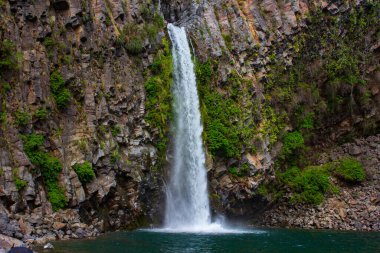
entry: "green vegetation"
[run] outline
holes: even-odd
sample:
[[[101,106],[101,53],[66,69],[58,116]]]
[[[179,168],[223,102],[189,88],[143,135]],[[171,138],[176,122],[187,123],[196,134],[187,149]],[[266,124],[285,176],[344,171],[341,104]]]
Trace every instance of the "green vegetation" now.
[[[335,176],[345,182],[352,183],[357,183],[363,181],[365,178],[365,173],[362,164],[354,158],[350,157],[344,157],[342,159],[332,162],[317,166],[308,166],[303,169],[302,170],[295,166],[291,167],[285,171],[277,174],[280,183],[279,188],[286,186],[291,190],[292,194],[291,200],[294,202],[302,202],[317,205],[323,202],[325,195],[329,193],[338,193],[337,187],[333,185],[332,181],[330,179],[331,176]]]
[[[6,97],[6,93],[10,91],[11,87],[10,83],[6,80],[10,72],[18,67],[18,55],[15,44],[11,40],[5,39],[0,42],[0,124],[6,123],[7,119]]]
[[[47,57],[51,59],[53,57],[54,53],[54,49],[57,47],[58,43],[51,37],[45,37],[43,42],[42,43],[45,47],[47,51]]]
[[[203,98],[202,101],[208,113],[203,115],[205,126],[205,138],[209,151],[214,155],[222,157],[239,157],[242,144],[240,140],[237,125],[231,121],[236,118],[240,111],[235,102],[231,99],[226,98],[216,91],[213,91],[207,87],[204,86],[201,93]]]
[[[147,38],[151,43],[155,43],[156,38],[158,33],[164,28],[164,21],[162,17],[158,13],[154,13],[147,5],[141,6],[142,17],[144,18],[145,22],[141,24],[132,23],[127,23],[122,30],[120,34],[116,40],[116,45],[124,46],[128,53],[132,55],[138,55],[144,51],[144,42]]]
[[[222,34],[222,36],[225,42],[227,48],[230,52],[232,49],[232,38],[230,34]]]
[[[250,169],[248,164],[246,163],[244,164],[238,168],[236,167],[232,167],[228,169],[228,172],[232,175],[238,177],[243,177],[248,175],[249,173],[249,169]]]
[[[115,137],[121,133],[121,131],[120,126],[116,125],[113,125],[111,129],[111,133],[113,137]]]
[[[17,52],[16,47],[12,41],[7,39],[4,39],[4,40],[0,42],[0,75],[1,77],[5,70],[6,71],[15,69],[18,65]]]
[[[204,124],[204,140],[206,141],[208,149],[213,156],[228,158],[240,158],[241,153],[243,146],[254,153],[255,149],[252,141],[258,133],[253,121],[254,120],[246,121],[256,111],[248,88],[251,82],[240,77],[237,72],[232,72],[229,77],[227,86],[223,87],[226,92],[223,93],[212,87],[212,78],[214,74],[214,63],[209,60],[203,63],[196,61],[195,70],[197,77],[197,83],[200,96],[202,117]]]
[[[268,125],[289,125],[293,131],[283,134],[281,130],[275,132],[274,136],[282,136],[283,147],[276,165],[278,180],[272,190],[266,189],[266,194],[273,194],[286,188],[292,192],[292,201],[316,204],[322,202],[325,194],[337,192],[330,178],[334,176],[346,183],[358,183],[365,180],[365,174],[362,164],[353,158],[346,158],[320,166],[311,166],[304,158],[312,144],[321,139],[321,133],[325,134],[326,128],[338,125],[345,119],[350,119],[354,116],[367,114],[364,110],[374,102],[369,89],[365,81],[365,72],[368,67],[376,64],[375,54],[368,49],[368,44],[372,43],[375,37],[370,34],[378,34],[380,30],[380,21],[378,17],[380,3],[368,2],[337,17],[330,14],[312,10],[308,18],[309,26],[293,39],[293,48],[295,55],[292,66],[288,66],[282,61],[276,58],[276,51],[271,54],[272,61],[271,70],[264,88],[265,100],[263,104],[271,111],[262,117],[262,123],[272,114],[278,123]],[[369,122],[354,125],[350,131],[349,138],[358,135],[366,135],[377,132],[378,124]],[[338,143],[344,142],[349,139],[343,136]]]
[[[346,157],[342,159],[341,159],[339,163],[336,167],[334,171],[335,175],[336,175],[341,178],[348,182],[362,182],[365,178],[365,172],[362,164],[357,160],[351,157]]]
[[[336,193],[337,190],[330,181],[328,171],[320,168],[307,168],[302,171],[296,167],[292,167],[280,176],[282,182],[291,188],[293,194],[291,200],[295,202],[303,202],[312,204],[317,205],[321,203],[324,199],[324,195],[327,193]]]
[[[41,107],[42,108],[39,108],[35,111],[34,116],[36,118],[39,120],[46,120],[48,117],[48,111],[46,109]]]
[[[171,89],[173,81],[172,78],[172,57],[168,40],[164,39],[163,42],[163,48],[159,50],[150,69],[150,76],[144,84],[146,92],[146,102],[145,104],[147,111],[145,119],[152,127],[152,128],[158,130],[159,140],[156,144],[162,163],[164,158],[168,141],[169,123],[171,119],[172,111],[172,102]]]
[[[12,173],[13,175],[13,180],[15,184],[17,190],[19,191],[23,189],[27,186],[27,182],[24,180],[20,179],[20,177],[19,177],[17,169],[13,169]]]
[[[31,115],[30,117],[29,113],[21,111],[17,111],[15,112],[16,122],[18,126],[26,126],[31,120]]]
[[[137,55],[143,52],[143,41],[139,38],[131,38],[126,42],[125,47],[128,52],[133,55]]]
[[[297,156],[298,156],[304,147],[304,139],[302,134],[298,131],[296,131],[285,134],[283,138],[283,146],[282,151],[280,155],[280,159],[285,160],[288,162],[291,162],[298,158]]]
[[[119,153],[119,150],[117,149],[113,151],[110,157],[110,160],[111,164],[115,164],[119,161],[121,157]]]
[[[376,34],[380,32],[380,23],[378,16],[380,4],[372,2],[351,9],[348,13],[338,17],[319,11],[311,11],[308,21],[308,27],[293,38],[293,49],[296,55],[292,66],[288,67],[280,60],[273,62],[268,82],[265,86],[265,95],[271,105],[278,113],[286,115],[286,122],[302,133],[305,139],[305,144],[327,121],[331,124],[340,122],[342,118],[361,112],[364,105],[369,105],[371,101],[369,90],[364,80],[364,70],[375,62],[374,55],[368,48],[368,42],[369,34]],[[363,126],[361,130],[365,135],[369,132]]]
[[[69,90],[65,87],[65,81],[64,79],[58,70],[55,70],[51,73],[50,78],[50,83],[51,91],[56,102],[58,109],[62,110],[66,108],[67,108],[68,105],[70,100],[71,95]]]
[[[86,161],[82,164],[75,164],[73,167],[73,168],[82,184],[85,184],[90,182],[95,178],[95,174],[91,163],[87,161]]]
[[[52,205],[53,210],[56,211],[65,207],[67,203],[67,201],[64,193],[64,189],[60,187],[58,183],[59,179],[59,175],[62,170],[62,165],[59,160],[59,159],[50,154],[46,152],[42,149],[45,139],[42,135],[32,134],[21,136],[24,144],[24,150],[32,164],[36,166],[35,167],[41,174],[45,184],[47,191],[49,200]]]

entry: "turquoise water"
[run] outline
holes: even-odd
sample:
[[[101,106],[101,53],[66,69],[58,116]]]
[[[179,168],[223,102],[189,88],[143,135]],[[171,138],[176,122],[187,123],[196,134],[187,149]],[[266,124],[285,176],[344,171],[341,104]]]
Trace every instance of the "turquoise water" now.
[[[124,232],[118,232],[107,234],[98,238],[89,240],[77,240],[54,242],[55,249],[48,252],[57,253],[149,253],[191,253],[195,252],[204,253],[269,253],[277,253],[281,252],[292,253],[365,253],[380,252],[380,233],[346,232],[279,229],[260,229],[256,230],[249,230],[250,233],[234,234],[203,234],[169,233],[142,231]],[[47,252],[40,249],[39,252]]]

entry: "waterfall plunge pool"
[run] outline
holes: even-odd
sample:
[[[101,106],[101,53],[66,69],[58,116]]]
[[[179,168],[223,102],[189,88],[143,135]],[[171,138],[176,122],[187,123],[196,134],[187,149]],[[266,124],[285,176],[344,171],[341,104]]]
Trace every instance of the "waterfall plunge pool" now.
[[[53,242],[55,249],[47,251],[40,249],[35,249],[39,252],[60,253],[171,253],[267,253],[344,253],[371,253],[380,252],[380,233],[376,232],[346,232],[322,230],[280,229],[250,229],[246,228],[240,233],[192,233],[188,232],[184,233],[168,233],[161,230],[138,230],[130,232],[116,232],[107,234],[94,239],[62,241]]]

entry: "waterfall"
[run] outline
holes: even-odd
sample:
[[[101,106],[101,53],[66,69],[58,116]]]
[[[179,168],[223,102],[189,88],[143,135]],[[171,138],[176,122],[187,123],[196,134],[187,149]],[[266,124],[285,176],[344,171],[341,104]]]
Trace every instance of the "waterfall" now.
[[[205,165],[205,155],[202,143],[202,128],[194,67],[191,57],[191,52],[185,29],[169,24],[168,30],[172,44],[172,49],[174,69],[174,85],[172,89],[174,99],[173,106],[175,123],[173,127],[174,137],[173,161],[169,180],[166,191],[166,204],[165,227],[171,229],[187,230],[200,229],[207,227],[211,224],[211,219],[207,187],[207,175]]]

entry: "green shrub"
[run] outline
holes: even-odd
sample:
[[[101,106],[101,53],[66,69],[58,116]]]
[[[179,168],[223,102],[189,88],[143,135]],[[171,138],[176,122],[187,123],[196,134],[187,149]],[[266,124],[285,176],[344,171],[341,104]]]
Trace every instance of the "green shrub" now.
[[[329,174],[327,170],[319,167],[308,167],[301,171],[298,167],[292,167],[280,175],[280,179],[285,185],[289,186],[292,191],[292,201],[297,202],[302,202],[317,205],[321,203],[324,199],[324,195],[329,192],[334,193],[338,190],[331,183],[329,178]]]
[[[18,111],[15,113],[16,119],[16,123],[20,126],[26,126],[31,120],[31,116],[26,112]]]
[[[234,167],[229,168],[228,171],[231,174],[238,177],[243,177],[248,175],[249,171],[249,165],[245,163],[246,164],[243,164],[240,168]]]
[[[19,191],[26,187],[27,186],[27,182],[26,181],[19,178],[14,178],[14,182],[16,186],[16,189]]]
[[[6,39],[0,42],[0,76],[2,76],[3,72],[3,71],[10,70],[17,68],[17,52],[15,44],[10,40]]]
[[[212,77],[214,73],[212,64],[213,63],[209,60],[204,63],[199,63],[201,62],[196,61],[195,68],[195,70],[197,78],[197,83],[201,86],[209,86],[212,79]]]
[[[40,171],[46,187],[47,188],[48,198],[52,205],[53,210],[56,211],[66,206],[67,204],[67,200],[64,194],[64,190],[58,185],[59,179],[59,175],[62,170],[62,165],[59,160],[59,159],[44,151],[43,152],[42,146],[44,142],[44,138],[42,135],[34,134],[31,134],[22,136],[24,146],[24,150],[32,164]]]
[[[42,43],[46,48],[50,50],[54,48],[57,44],[52,37],[45,37],[43,42]]]
[[[223,90],[213,87],[214,63],[216,67],[217,62],[213,62],[209,60],[203,63],[195,60],[195,69],[200,99],[200,107],[204,128],[203,137],[211,154],[215,156],[226,158],[240,158],[243,146],[248,150],[254,152],[255,148],[253,140],[258,132],[257,127],[252,116],[257,110],[251,96],[250,88],[252,84],[251,80],[243,79],[236,71],[232,71],[228,77],[228,82],[223,86]]]
[[[111,155],[110,158],[110,160],[111,164],[115,164],[119,161],[121,157],[120,158],[119,150],[114,150]]]
[[[10,91],[11,89],[11,87],[9,83],[7,82],[1,82],[0,80],[0,84],[1,86],[0,91],[4,91],[4,93],[6,93]]]
[[[345,157],[339,161],[339,163],[335,169],[334,172],[337,176],[349,182],[361,182],[366,179],[364,178],[366,177],[365,172],[363,166],[357,159],[350,157]]]
[[[227,48],[227,49],[231,51],[232,49],[232,38],[230,34],[222,34],[222,36],[225,42],[225,44]]]
[[[34,116],[34,117],[38,119],[39,120],[46,120],[48,116],[48,111],[44,108],[39,108],[35,111]]]
[[[204,109],[202,114],[205,126],[204,137],[207,143],[207,146],[212,155],[230,158],[234,157],[235,158],[239,157],[242,145],[240,138],[240,132],[237,125],[234,121],[239,115],[240,111],[237,105],[233,100],[222,95],[219,92],[211,90],[211,88],[203,85],[200,89],[201,98],[203,103]]]
[[[301,123],[299,127],[302,129],[313,129],[314,127],[314,113],[308,113],[305,117]]]
[[[304,139],[302,134],[298,131],[294,131],[294,132],[287,133],[283,138],[283,147],[280,156],[280,161],[282,162],[293,163],[295,160],[299,158],[298,156],[300,152],[304,149]]]
[[[83,183],[81,184],[85,184],[92,181],[95,177],[95,174],[93,170],[92,165],[90,162],[86,161],[82,164],[75,164],[73,167],[74,170],[78,176],[79,180]]]
[[[26,187],[27,186],[27,182],[24,180],[20,179],[16,168],[15,170],[14,168],[13,173],[13,180],[15,184],[17,190],[19,191]]]
[[[143,52],[144,48],[143,45],[143,41],[139,38],[135,38],[137,37],[129,39],[126,43],[125,46],[125,47],[128,53],[132,54],[133,55],[137,55]]]
[[[113,137],[115,137],[121,133],[121,131],[120,126],[116,125],[113,125],[111,129],[111,133]]]
[[[50,85],[53,96],[56,102],[57,106],[60,110],[64,109],[68,106],[71,95],[69,90],[65,87],[65,81],[64,79],[58,70],[55,70],[51,73],[50,78]]]
[[[48,192],[48,197],[49,201],[52,205],[52,207],[53,211],[57,211],[66,207],[67,205],[67,200],[63,189],[55,183],[50,183],[52,184],[47,184]]]
[[[284,144],[283,148],[283,152],[286,154],[291,154],[295,151],[304,147],[304,141],[303,137],[301,133],[297,131],[288,133],[284,136],[283,143]]]

